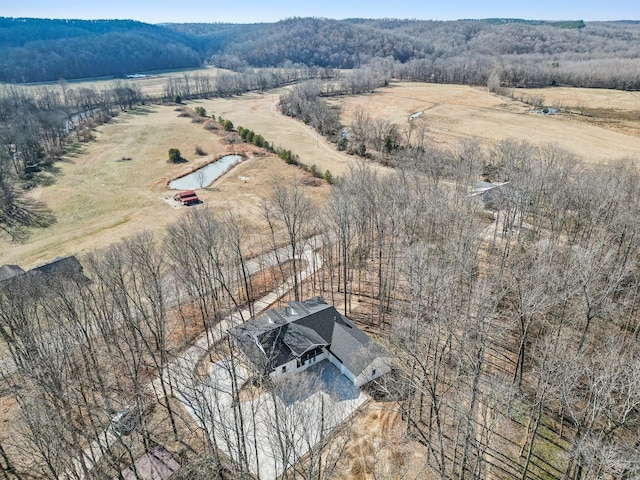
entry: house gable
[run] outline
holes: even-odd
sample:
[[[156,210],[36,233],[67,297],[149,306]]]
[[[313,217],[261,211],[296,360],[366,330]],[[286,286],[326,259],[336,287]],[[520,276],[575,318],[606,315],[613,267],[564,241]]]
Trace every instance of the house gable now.
[[[291,302],[284,310],[269,310],[264,315],[229,330],[230,335],[248,360],[264,375],[277,375],[304,370],[318,359],[329,358],[347,376],[355,383],[359,385],[383,373],[383,369],[371,367],[373,362],[389,355],[365,333],[320,297],[315,297],[304,302]]]
[[[27,271],[15,265],[6,265],[0,268],[0,289],[14,296],[35,296],[44,295],[56,288],[61,288],[71,283],[82,286],[89,284],[90,280],[83,273],[83,267],[74,255],[66,257],[60,257]]]

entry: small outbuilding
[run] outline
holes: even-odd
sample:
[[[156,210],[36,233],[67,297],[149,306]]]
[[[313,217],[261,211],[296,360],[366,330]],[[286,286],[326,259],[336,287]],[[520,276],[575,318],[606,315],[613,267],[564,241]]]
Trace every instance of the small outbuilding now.
[[[134,464],[134,468],[130,467],[122,471],[120,478],[127,480],[167,480],[174,472],[180,468],[180,464],[174,460],[170,453],[166,449],[161,446],[157,446],[136,460]]]
[[[199,198],[194,190],[187,190],[189,191],[178,192],[174,197],[175,200],[181,202],[185,206],[194,204],[199,203]]]

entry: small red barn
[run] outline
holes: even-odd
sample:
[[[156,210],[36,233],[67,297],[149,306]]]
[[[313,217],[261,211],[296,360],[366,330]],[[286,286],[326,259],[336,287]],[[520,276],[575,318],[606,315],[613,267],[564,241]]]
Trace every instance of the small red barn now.
[[[174,198],[176,201],[180,201],[184,205],[191,205],[199,202],[197,195],[194,190],[187,190],[189,191],[180,192],[175,195]]]

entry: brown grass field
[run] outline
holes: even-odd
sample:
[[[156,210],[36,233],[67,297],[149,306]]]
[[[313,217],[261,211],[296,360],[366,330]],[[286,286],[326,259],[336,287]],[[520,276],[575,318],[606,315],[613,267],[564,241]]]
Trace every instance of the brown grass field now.
[[[173,106],[147,106],[121,115],[95,130],[95,140],[79,146],[59,164],[60,171],[53,185],[36,189],[33,194],[45,202],[54,212],[58,223],[46,229],[36,230],[25,243],[17,244],[0,239],[0,264],[17,263],[26,268],[61,255],[78,254],[106,246],[143,230],[161,231],[184,212],[185,208],[173,209],[162,199],[171,194],[163,185],[184,171],[240,148],[223,144],[219,136],[180,116]],[[488,93],[487,88],[436,84],[393,83],[373,94],[342,97],[336,100],[343,108],[342,122],[347,126],[356,107],[364,109],[374,118],[384,118],[406,129],[409,115],[418,111],[424,112],[419,121],[424,122],[428,140],[453,147],[463,138],[475,137],[488,144],[511,137],[536,143],[553,143],[572,151],[589,162],[606,162],[623,157],[637,157],[640,151],[640,94],[633,92],[561,88],[516,91],[515,96],[544,96],[546,105],[558,105],[562,109],[558,115],[548,116],[525,113],[532,107],[522,102]],[[309,127],[278,112],[277,103],[281,89],[263,94],[253,93],[226,99],[198,100],[189,104],[204,106],[209,114],[219,115],[264,136],[272,144],[290,149],[307,165],[316,164],[320,172],[329,169],[335,175],[343,175],[355,158],[337,150]],[[199,194],[206,204],[221,209],[230,207],[256,223],[260,215],[259,203],[274,176],[300,175],[300,171],[271,156],[248,159]],[[167,163],[167,152],[170,147],[178,147],[190,163],[175,166]],[[162,87],[159,78],[139,79],[146,93]],[[208,155],[201,158],[194,153],[195,145],[200,145]],[[328,187],[313,190],[321,197]],[[238,176],[249,177],[245,184]],[[118,161],[129,156],[131,161]]]
[[[343,124],[349,124],[355,110],[360,107],[373,118],[380,118],[392,121],[405,130],[408,126],[408,117],[415,112],[424,111],[418,121],[425,123],[427,139],[441,145],[454,145],[462,138],[475,138],[488,145],[511,137],[537,144],[553,143],[576,154],[587,162],[598,163],[607,162],[624,157],[637,157],[640,153],[640,93],[608,90],[558,88],[514,90],[515,98],[541,96],[545,98],[545,105],[560,107],[559,114],[551,116],[527,113],[532,107],[522,102],[489,93],[485,87],[474,87],[454,85],[410,83],[394,83],[389,87],[368,95],[349,97],[338,101],[343,107]]]

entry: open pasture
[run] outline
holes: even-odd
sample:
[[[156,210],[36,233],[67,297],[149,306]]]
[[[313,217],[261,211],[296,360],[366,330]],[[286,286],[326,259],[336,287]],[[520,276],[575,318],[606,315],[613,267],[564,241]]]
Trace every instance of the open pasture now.
[[[52,185],[35,189],[33,195],[42,200],[53,210],[58,223],[46,229],[34,230],[32,236],[22,245],[0,240],[0,264],[17,263],[26,268],[61,255],[78,254],[111,244],[143,230],[161,231],[188,209],[174,209],[163,200],[172,193],[164,188],[167,181],[226,153],[241,153],[245,145],[225,145],[219,136],[179,115],[174,106],[146,106],[121,115],[95,130],[95,141],[79,145],[56,166],[59,170]],[[424,112],[414,122],[425,126],[427,140],[453,148],[463,138],[477,138],[487,145],[511,137],[535,143],[553,143],[572,151],[589,162],[606,162],[623,157],[638,157],[640,146],[640,95],[632,92],[560,88],[516,91],[516,95],[545,97],[545,105],[560,105],[560,114],[553,116],[525,113],[532,108],[525,103],[489,93],[486,88],[434,84],[393,83],[389,87],[367,95],[341,97],[333,100],[343,108],[342,123],[349,126],[357,108],[363,109],[373,118],[385,119],[407,129],[409,116],[418,111]],[[307,165],[315,164],[320,172],[330,169],[334,176],[344,174],[356,158],[338,150],[305,124],[281,114],[277,107],[282,89],[262,94],[253,93],[235,97],[192,101],[189,106],[203,106],[209,115],[220,116],[264,136],[271,144],[292,150]],[[260,204],[274,176],[303,175],[301,171],[272,156],[251,156],[197,195],[207,204],[217,209],[232,209],[259,228],[261,216]],[[173,147],[178,148],[189,163],[176,165],[167,164],[167,151]],[[575,106],[590,106],[593,114],[564,113],[563,108]],[[320,201],[328,187],[312,187],[311,192]],[[193,150],[200,145],[207,155],[198,157]]]
[[[97,127],[94,141],[82,144],[55,166],[59,169],[53,185],[35,188],[33,195],[46,203],[53,210],[58,222],[47,229],[36,229],[24,244],[16,244],[3,241],[0,245],[0,264],[17,263],[26,268],[57,256],[87,252],[131,236],[144,230],[156,230],[177,218],[185,209],[172,209],[162,198],[171,194],[165,187],[166,182],[194,166],[208,162],[225,153],[225,147],[216,135],[191,122],[188,118],[179,117],[173,106],[153,106],[120,115],[107,124]],[[167,163],[168,148],[177,147],[190,162],[176,165]],[[207,155],[199,156],[194,153],[195,145],[200,145]],[[201,196],[206,200],[208,191]]]
[[[310,166],[314,163],[321,172],[329,169],[334,176],[344,174],[353,158],[344,152],[337,151],[336,147],[325,140],[310,127],[301,122],[281,114],[278,109],[279,98],[285,89],[279,89],[264,94],[252,93],[230,98],[221,98],[197,101],[195,104],[204,106],[208,113],[231,120],[236,127],[240,126],[251,129],[257,134],[261,134],[270,144],[291,150],[300,157],[300,161]]]
[[[559,106],[560,112],[555,115],[528,113],[533,107],[520,101],[490,93],[486,88],[455,85],[408,83],[394,83],[389,87],[367,95],[345,97],[336,101],[343,107],[342,123],[348,125],[353,121],[354,113],[359,109],[368,113],[371,118],[393,121],[406,131],[409,126],[409,116],[422,110],[423,114],[413,121],[415,125],[424,124],[427,140],[442,145],[454,145],[463,138],[475,138],[487,145],[509,138],[513,138],[537,144],[555,144],[574,153],[587,162],[595,163],[606,162],[624,157],[638,157],[640,153],[640,93],[605,90],[557,88],[514,90],[514,97],[544,97],[546,106]],[[572,106],[581,106],[580,112]]]

